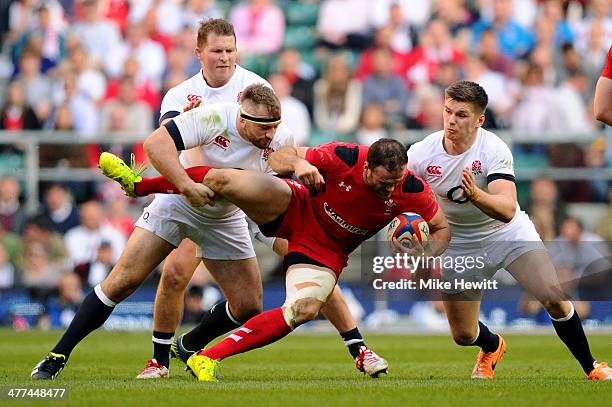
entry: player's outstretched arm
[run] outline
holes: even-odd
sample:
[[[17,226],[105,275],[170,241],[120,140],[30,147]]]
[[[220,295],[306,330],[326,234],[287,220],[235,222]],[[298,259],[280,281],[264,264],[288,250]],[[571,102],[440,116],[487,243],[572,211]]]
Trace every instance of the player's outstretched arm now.
[[[323,178],[316,167],[311,164],[305,159],[308,147],[284,147],[270,155],[270,165],[273,170],[279,174],[287,174],[294,173],[297,179],[307,187],[318,189],[324,182]]]
[[[186,197],[193,206],[204,206],[213,203],[210,190],[201,184],[193,181],[186,172],[180,163],[178,151],[174,141],[165,126],[161,126],[150,135],[144,142],[144,147],[151,163],[158,171]]]
[[[601,75],[597,83],[595,92],[594,103],[594,108],[595,118],[600,121],[612,126],[612,80]]]
[[[427,222],[428,224],[431,239],[428,248],[428,255],[437,256],[443,253],[448,246],[451,236],[451,231],[447,220],[441,208],[438,208],[436,214]]]
[[[514,182],[504,179],[496,179],[488,184],[488,193],[482,190],[476,186],[476,182],[474,176],[468,168],[463,169],[462,186],[465,196],[478,208],[486,214],[491,217],[506,223],[510,222],[515,214],[517,202],[517,194]]]

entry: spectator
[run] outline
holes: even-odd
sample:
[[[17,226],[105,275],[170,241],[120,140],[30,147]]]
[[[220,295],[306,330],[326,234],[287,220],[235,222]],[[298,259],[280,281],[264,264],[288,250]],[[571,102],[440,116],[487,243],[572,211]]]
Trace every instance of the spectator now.
[[[122,194],[117,196],[108,202],[108,208],[106,220],[106,223],[122,233],[127,240],[134,230],[134,226],[136,219],[132,216],[131,216],[128,210],[128,198]]]
[[[100,204],[94,201],[89,201],[81,205],[80,210],[81,225],[75,227],[69,230],[64,237],[70,260],[74,268],[84,281],[91,265],[96,259],[99,246],[104,241],[108,242],[111,246],[113,250],[113,262],[117,261],[125,244],[126,240],[119,231],[103,223],[104,219],[104,213]]]
[[[586,167],[605,171],[607,166],[606,159],[606,140],[602,137],[595,139],[585,150],[584,156]],[[589,202],[607,202],[608,194],[608,184],[606,180],[602,179],[593,179],[588,181],[589,187]]]
[[[609,0],[590,0],[586,6],[587,13],[585,18],[581,20],[573,27],[576,34],[575,44],[578,51],[584,56],[590,47],[588,44],[592,41],[592,29],[601,30],[602,39],[600,44],[603,48],[604,54],[612,42],[612,17],[610,14],[610,4]]]
[[[411,100],[411,107],[407,127],[413,129],[422,129],[426,132],[431,132],[438,131],[443,128],[443,119],[441,106],[444,104],[443,95],[436,87],[429,85],[422,85],[416,89]]]
[[[536,133],[545,131],[551,127],[551,120],[550,107],[554,102],[554,88],[545,84],[544,77],[544,73],[541,67],[537,65],[531,64],[528,67],[522,78],[522,88],[517,96],[517,103],[514,108],[510,123],[512,130],[529,132],[535,135]]]
[[[404,16],[406,16],[408,23],[415,28],[420,29],[430,20],[432,11],[432,0],[378,0],[368,5],[370,14],[371,12],[373,22],[376,27],[380,27],[388,24],[391,18],[392,10],[395,4],[399,5]]]
[[[20,263],[21,275],[21,281],[24,286],[30,289],[30,294],[33,298],[40,299],[46,299],[57,286],[61,274],[64,270],[59,264],[52,262],[50,257],[43,244],[36,241],[34,241],[25,245],[22,259]]]
[[[120,131],[129,132],[137,132],[143,135],[147,134],[152,131],[153,121],[153,114],[150,107],[145,103],[139,100],[133,78],[125,76],[120,81],[119,93],[117,99],[109,101],[103,106],[101,115],[100,132],[107,132]]]
[[[90,99],[96,106],[100,105],[104,97],[106,90],[106,80],[104,76],[93,64],[90,58],[82,46],[73,46],[70,50],[68,59],[64,68],[69,70],[76,75],[76,84],[78,93]]]
[[[526,56],[534,45],[534,39],[533,34],[516,21],[513,16],[513,0],[493,0],[493,15],[490,20],[481,18],[472,26],[473,44],[477,44],[482,33],[486,30],[493,29],[497,34],[502,53],[513,59],[517,59]]]
[[[317,24],[317,28],[320,38],[319,44],[333,50],[340,48],[349,48],[355,50],[362,50],[368,47],[370,40],[370,33],[372,25],[370,6],[366,0],[326,0],[321,3]]]
[[[485,112],[485,120],[484,127],[493,129],[503,127],[503,123],[507,123],[514,104],[514,99],[516,91],[512,88],[512,85],[501,73],[490,70],[481,58],[477,56],[470,56],[466,59],[465,68],[465,78],[481,85],[485,90],[488,96],[489,103]]]
[[[537,19],[547,19],[553,24],[554,30],[554,43],[556,46],[560,46],[566,43],[574,43],[574,33],[567,20],[566,19],[565,13],[562,2],[558,0],[545,0],[540,4],[541,16]]]
[[[361,85],[358,80],[352,78],[351,72],[343,55],[339,54],[334,56],[329,60],[327,68],[322,78],[315,83],[314,90],[315,99],[314,112],[315,124],[321,130],[336,134],[348,134],[355,131],[358,124],[362,103],[362,96]]]
[[[79,77],[78,72],[71,70],[67,70],[62,74],[62,78],[54,92],[54,103],[56,107],[65,104],[69,106],[70,112],[73,118],[79,118],[73,122],[74,130],[81,136],[86,138],[95,134],[97,130],[99,121],[99,114],[95,102],[89,94],[80,91],[78,81]]]
[[[46,72],[51,68],[55,67],[64,56],[64,36],[58,24],[52,24],[50,11],[44,4],[38,8],[36,15],[36,24],[24,33],[14,46],[12,54],[15,62],[20,61],[22,53],[28,44],[35,42],[40,44],[41,57],[42,61],[40,67],[42,72]]]
[[[67,188],[61,184],[53,184],[45,191],[45,209],[43,213],[51,222],[53,230],[63,235],[69,230],[80,224],[80,217],[77,209],[73,202],[73,198]]]
[[[4,249],[7,254],[9,260],[12,264],[16,264],[22,249],[22,244],[23,244],[21,236],[13,232],[8,231],[3,229],[0,224],[0,244]]]
[[[305,105],[295,97],[291,96],[291,85],[284,75],[275,74],[267,78],[280,101],[282,113],[283,121],[287,123],[292,131],[295,142],[299,145],[307,145],[310,137],[311,124],[309,114]]]
[[[580,281],[605,277],[598,266],[601,261],[609,256],[601,237],[585,230],[581,221],[576,218],[568,217],[562,222],[559,235],[551,252],[551,259],[556,266],[560,281],[569,294],[577,298]],[[582,315],[589,316],[591,309],[591,304],[587,301],[573,301],[577,311]],[[609,268],[609,261],[604,261],[604,267]]]
[[[247,0],[246,3],[242,3],[237,5],[231,10],[229,20],[233,24],[236,34],[237,48],[242,53],[246,55],[268,55],[279,51],[283,42],[285,27],[285,22],[284,15],[281,9],[269,0]]]
[[[448,62],[462,66],[464,57],[461,51],[454,46],[448,28],[444,22],[440,20],[432,20],[428,25],[426,29],[421,36],[421,43],[409,53],[406,62],[406,71],[405,76],[411,86],[415,86],[423,83],[428,84],[433,82],[441,65]]]
[[[121,40],[121,36],[117,27],[114,23],[103,17],[97,0],[84,0],[83,5],[83,19],[75,23],[73,27],[73,31],[81,40],[88,55],[92,60],[95,66],[102,66],[104,61],[120,44]]]
[[[58,283],[58,296],[50,299],[47,303],[47,314],[49,318],[50,327],[54,328],[67,327],[70,323],[83,300],[82,284],[78,276],[74,273],[68,272],[61,273]]]
[[[53,226],[49,219],[41,215],[37,215],[30,219],[26,222],[23,234],[23,245],[26,246],[36,243],[40,243],[44,248],[50,259],[53,263],[64,266],[67,261],[67,253],[63,238],[59,233],[52,230]]]
[[[514,77],[514,68],[512,60],[507,56],[501,53],[499,45],[498,37],[493,29],[489,29],[482,32],[477,48],[478,54],[490,70],[503,74],[506,78],[510,78]]]
[[[98,247],[95,261],[91,265],[87,278],[87,282],[90,287],[94,287],[98,284],[102,282],[114,266],[116,262],[111,244],[103,240]]]
[[[161,98],[159,90],[151,81],[142,74],[138,60],[135,57],[131,56],[125,60],[123,71],[123,76],[133,78],[136,94],[136,98],[140,101],[147,103],[152,111],[156,111],[160,108]],[[105,100],[113,99],[119,96],[120,90],[121,78],[114,78],[109,81],[106,91]],[[171,64],[177,48],[173,48],[169,55],[169,62],[168,69],[175,68]],[[187,67],[186,64],[182,66]]]
[[[556,132],[576,133],[578,134],[588,132],[594,130],[594,122],[592,118],[592,114],[588,112],[583,96],[588,93],[589,85],[588,79],[580,70],[572,73],[563,83],[554,90],[553,104],[549,107],[551,116],[551,125],[545,130]]]
[[[2,229],[20,234],[22,233],[26,218],[25,211],[22,207],[19,200],[20,194],[20,187],[16,178],[7,176],[0,179],[0,222],[2,226]]]
[[[561,222],[567,215],[565,205],[559,198],[559,192],[555,182],[546,178],[537,178],[532,181],[530,188],[530,200],[525,210],[534,224],[538,233],[543,241],[552,241],[559,233],[559,227]]]
[[[374,45],[361,54],[355,76],[360,79],[363,80],[374,72],[374,55],[378,49],[390,50],[392,57],[391,68],[393,73],[400,76],[403,76],[406,70],[406,62],[407,54],[396,50],[392,46],[392,28],[389,26],[383,26],[377,30],[374,39]]]
[[[198,29],[200,21],[204,21],[211,19],[223,18],[223,14],[219,8],[215,4],[215,0],[187,0],[186,4],[183,10],[183,15],[182,20],[184,24],[194,29]]]
[[[384,109],[381,105],[375,104],[366,104],[362,112],[359,129],[357,129],[356,136],[357,144],[369,146],[378,140],[389,136],[387,131],[385,128],[385,114]]]
[[[286,48],[279,54],[278,65],[278,72],[288,80],[292,88],[291,95],[302,102],[306,106],[311,117],[313,117],[314,94],[313,94],[315,71],[310,65],[302,61],[299,51],[294,48]]]
[[[110,77],[120,77],[123,73],[123,67],[125,62],[128,57],[133,56],[137,59],[140,67],[139,74],[151,81],[158,88],[161,84],[162,77],[166,63],[166,59],[163,47],[158,43],[149,38],[144,24],[140,23],[133,23],[128,26],[126,34],[126,41],[121,43],[110,51],[105,60],[105,68]]]
[[[47,120],[51,114],[52,106],[52,81],[46,76],[42,75],[40,70],[41,64],[40,54],[27,50],[21,54],[19,74],[17,78],[24,88],[25,93],[26,103],[33,108],[37,118],[41,123]]]
[[[0,130],[9,130],[13,131],[26,130],[36,130],[41,128],[41,124],[32,107],[27,104],[24,87],[22,83],[13,80],[8,86],[6,100],[0,112]],[[12,150],[20,151],[21,147],[15,146]],[[7,151],[7,145],[3,145],[2,149]]]
[[[14,265],[10,261],[7,252],[3,244],[0,244],[0,293],[2,289],[3,290],[13,288],[15,283],[15,269]]]
[[[390,8],[390,15],[388,24],[384,26],[389,28],[391,32],[390,44],[390,48],[394,51],[404,54],[412,50],[417,41],[418,34],[414,27],[410,23],[407,19],[399,3],[393,3]]]
[[[438,0],[435,6],[435,10],[432,16],[432,19],[439,19],[444,22],[449,28],[450,32],[453,37],[457,36],[461,30],[468,29],[470,28],[474,21],[474,16],[467,7],[464,0]]]
[[[397,130],[403,129],[405,125],[408,100],[408,92],[405,84],[402,78],[392,72],[393,66],[393,56],[390,50],[381,48],[375,51],[373,58],[373,62],[374,72],[366,78],[363,84],[363,101],[364,105],[375,104],[382,106],[385,114],[387,127]]]

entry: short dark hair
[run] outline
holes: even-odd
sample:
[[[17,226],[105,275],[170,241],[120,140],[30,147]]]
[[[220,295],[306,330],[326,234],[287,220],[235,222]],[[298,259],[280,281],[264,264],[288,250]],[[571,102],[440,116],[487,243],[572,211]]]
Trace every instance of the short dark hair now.
[[[242,92],[240,99],[240,103],[243,104],[246,100],[255,105],[264,105],[267,109],[269,115],[276,118],[281,117],[281,107],[279,99],[271,88],[261,83],[258,83],[247,86]]]
[[[368,168],[373,169],[379,166],[383,166],[388,172],[394,172],[404,167],[407,163],[407,155],[406,148],[397,140],[389,138],[383,138],[370,145],[367,156]]]
[[[232,24],[226,20],[222,19],[210,19],[200,22],[198,30],[197,39],[197,43],[198,47],[205,46],[207,42],[208,36],[211,33],[217,34],[219,36],[232,36],[236,39],[234,28]]]
[[[483,114],[488,104],[488,96],[484,88],[477,83],[471,81],[461,80],[450,84],[445,90],[445,97],[460,102],[465,102],[471,104]]]

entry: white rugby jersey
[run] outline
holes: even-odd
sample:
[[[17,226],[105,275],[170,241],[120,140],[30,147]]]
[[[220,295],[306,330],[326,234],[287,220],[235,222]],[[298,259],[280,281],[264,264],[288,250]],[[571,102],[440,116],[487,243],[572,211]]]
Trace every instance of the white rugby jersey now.
[[[183,108],[189,103],[197,100],[201,100],[201,106],[212,103],[227,102],[239,102],[243,90],[248,86],[254,84],[261,83],[271,88],[271,85],[264,79],[255,73],[245,69],[237,64],[235,70],[229,81],[223,86],[214,88],[209,86],[204,79],[202,69],[195,75],[169,90],[164,97],[161,104],[160,113],[160,123],[167,118],[172,118],[177,116],[183,112]],[[180,158],[181,163],[185,168],[191,165],[182,152]]]
[[[174,117],[183,112],[183,108],[189,103],[196,100],[200,100],[204,106],[204,104],[223,102],[239,102],[242,91],[248,86],[254,84],[261,83],[271,88],[271,85],[264,79],[255,73],[247,70],[236,64],[236,69],[230,80],[223,86],[215,88],[209,86],[204,79],[202,69],[195,75],[169,90],[164,97],[162,101],[160,110],[161,116],[160,122],[164,119],[170,117]]]
[[[443,146],[444,131],[438,131],[428,136],[423,140],[411,146],[408,152],[408,168],[419,176],[426,180],[436,195],[438,202],[446,216],[451,227],[452,239],[480,240],[505,227],[507,224],[488,216],[465,198],[461,186],[463,168],[469,168],[475,177],[476,184],[480,189],[487,191],[489,182],[498,178],[514,180],[513,158],[510,150],[506,144],[495,134],[479,127],[475,142],[468,150],[459,155],[448,155]],[[521,212],[517,203],[517,211],[515,218]]]
[[[280,124],[269,147],[265,149],[258,148],[240,136],[236,127],[236,118],[239,113],[240,105],[235,102],[222,102],[198,107],[173,118],[185,148],[189,149],[199,146],[206,165],[218,168],[237,168],[254,170],[266,173],[274,173],[268,162],[269,154],[285,146],[294,146],[294,140],[291,132],[284,122]],[[213,207],[205,207],[197,210],[202,212],[204,216],[217,218],[227,216],[239,209],[235,206],[222,198],[217,198]],[[189,205],[185,198],[181,196],[183,202]]]

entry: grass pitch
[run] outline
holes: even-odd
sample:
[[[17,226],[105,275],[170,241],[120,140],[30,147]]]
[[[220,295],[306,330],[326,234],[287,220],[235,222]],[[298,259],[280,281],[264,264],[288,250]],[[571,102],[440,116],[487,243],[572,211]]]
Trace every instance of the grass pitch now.
[[[496,379],[492,382],[473,381],[469,378],[477,352],[477,348],[464,348],[454,345],[448,336],[386,336],[366,335],[367,343],[377,352],[387,358],[390,364],[390,374],[375,380],[358,373],[338,335],[322,336],[291,335],[276,344],[228,359],[222,365],[223,382],[217,384],[199,383],[183,371],[181,363],[172,359],[171,376],[168,380],[141,381],[134,378],[151,354],[150,333],[95,332],[77,347],[66,368],[54,382],[32,382],[29,378],[30,370],[53,345],[60,336],[59,332],[16,332],[0,330],[0,349],[1,353],[0,386],[39,386],[68,388],[68,399],[60,401],[36,401],[37,405],[57,404],[79,406],[161,406],[170,405],[215,407],[226,406],[271,407],[320,406],[463,406],[498,405],[502,403],[508,406],[555,406],[608,405],[612,392],[612,383],[589,382],[569,352],[555,336],[505,335],[508,346],[506,356],[496,369]],[[612,335],[589,335],[591,347],[595,357],[612,362]],[[0,404],[33,405],[30,401],[8,402],[4,399]]]

